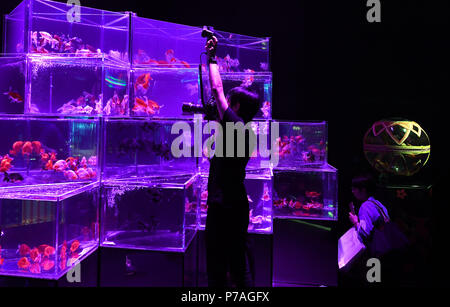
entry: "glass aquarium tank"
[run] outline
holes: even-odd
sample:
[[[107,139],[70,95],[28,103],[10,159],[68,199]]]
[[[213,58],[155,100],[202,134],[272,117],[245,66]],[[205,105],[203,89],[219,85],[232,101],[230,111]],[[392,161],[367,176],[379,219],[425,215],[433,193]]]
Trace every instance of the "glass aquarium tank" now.
[[[2,115],[0,119],[0,129],[7,131],[0,144],[0,157],[1,161],[0,172],[0,189],[11,186],[45,184],[69,182],[85,182],[98,180],[97,157],[99,138],[99,124],[97,118],[73,118],[39,117],[11,115]]]
[[[327,160],[327,124],[325,121],[313,122],[277,121],[279,133],[278,144],[279,149],[278,154],[278,167],[294,168],[306,166],[320,166],[326,164]]]
[[[0,114],[24,114],[25,83],[26,72],[25,67],[25,58],[23,55],[5,54],[0,54]]]
[[[99,238],[99,213],[98,182],[92,183],[79,183],[68,183],[35,185],[23,187],[9,187],[0,189],[0,275],[4,275],[50,279],[59,279],[70,269],[97,249]]]
[[[168,22],[139,17],[133,13],[132,22],[132,62],[134,66],[145,65],[162,68],[192,68],[197,69],[200,62],[200,53],[204,52],[205,38],[201,37],[202,28]],[[150,40],[153,43],[149,44]]]
[[[247,71],[245,72],[220,72],[225,96],[232,88],[239,87],[243,87],[259,96],[260,106],[258,111],[253,120],[270,120],[272,117],[272,72],[263,72]],[[204,96],[206,100],[212,96],[210,88],[208,70],[204,69],[202,73]]]
[[[93,115],[101,114],[122,116],[129,114],[128,71],[127,66],[105,58],[102,56],[69,58],[54,56],[29,56],[28,66],[29,74],[29,93],[30,100],[25,100],[25,112],[35,114]]]
[[[274,218],[301,219],[332,220],[337,220],[337,170],[328,164],[321,167],[300,168],[296,170],[273,169],[273,210]]]
[[[185,251],[196,233],[198,191],[196,182],[198,175],[190,175],[163,177],[144,177],[132,180],[121,180],[105,182],[103,186],[103,217],[101,237],[101,246],[112,247],[168,251]]]
[[[189,103],[196,104],[200,103],[198,92],[199,87],[198,72],[197,68],[163,68],[148,66],[144,67],[140,66],[133,69],[132,77],[133,81],[133,100],[130,106],[130,115],[135,116],[169,118],[192,118],[193,114],[187,115],[183,114],[182,109],[183,103]]]
[[[244,183],[246,188],[250,211],[249,212],[249,220],[248,233],[255,233],[272,234],[272,173],[271,169],[263,169],[261,170],[257,170],[247,171]],[[198,225],[199,229],[205,229],[208,205],[207,207],[208,189],[208,173],[201,173],[199,182],[198,182],[200,193],[198,211]]]
[[[277,153],[275,150],[275,146],[271,146],[271,144],[275,144],[276,140],[275,136],[271,135],[272,122],[268,120],[255,120],[248,124],[247,129],[252,131],[254,139],[254,141],[249,141],[255,145],[250,159],[246,167],[247,170],[258,170],[272,168],[276,163]],[[215,154],[216,138],[217,131],[216,133],[217,122],[203,120],[201,121],[202,127],[202,153],[201,158],[198,159],[198,167],[200,172],[209,173],[210,158]]]
[[[130,13],[113,12],[80,6],[69,5],[65,3],[43,0],[23,0],[10,14],[5,15],[4,22],[5,29],[3,40],[5,53],[25,53],[48,54],[54,53],[63,54],[70,54],[70,56],[88,56],[98,54],[103,54],[122,61],[129,61],[128,53],[129,43]]]
[[[103,180],[149,177],[190,174],[196,172],[196,159],[194,155],[194,134],[193,121],[149,119],[145,118],[114,118],[104,118],[104,126],[103,130],[104,136],[102,176]]]

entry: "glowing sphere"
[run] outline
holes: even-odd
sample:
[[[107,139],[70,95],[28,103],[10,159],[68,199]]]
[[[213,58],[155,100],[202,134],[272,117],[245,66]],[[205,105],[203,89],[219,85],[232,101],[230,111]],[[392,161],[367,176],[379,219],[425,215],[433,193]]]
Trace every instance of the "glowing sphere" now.
[[[374,123],[366,133],[363,140],[363,147],[366,158],[371,165],[379,172],[388,173],[405,176],[410,176],[418,172],[428,161],[430,154],[430,142],[427,134],[416,122],[405,120],[382,120]]]

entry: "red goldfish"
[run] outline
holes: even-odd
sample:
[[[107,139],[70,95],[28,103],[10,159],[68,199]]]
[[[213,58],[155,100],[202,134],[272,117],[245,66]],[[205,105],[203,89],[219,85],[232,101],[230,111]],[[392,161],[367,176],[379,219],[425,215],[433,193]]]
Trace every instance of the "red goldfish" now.
[[[89,179],[90,177],[89,173],[86,168],[81,168],[77,170],[76,175],[77,175],[79,179]]]
[[[10,154],[15,155],[16,155],[21,151],[23,144],[23,142],[22,141],[18,141],[14,143],[12,147],[14,148],[11,151],[10,149]]]
[[[54,266],[54,261],[48,259],[44,259],[46,260],[42,261],[41,266],[43,269],[47,271],[48,270],[52,269]]]
[[[79,247],[80,246],[80,242],[78,240],[74,240],[76,241],[73,241],[71,245],[70,250],[72,253],[76,251]]]
[[[28,141],[24,143],[22,149],[22,154],[25,155],[31,155],[32,151],[33,151],[32,144],[30,141]]]
[[[10,162],[7,160],[3,159],[1,162],[0,167],[0,172],[5,172],[9,171],[9,170],[12,166]]]
[[[49,159],[44,167],[45,170],[53,170],[53,164],[52,160]]]
[[[38,248],[33,248],[30,252],[30,257],[33,262],[38,262],[40,259],[40,254]]]
[[[49,247],[50,247],[50,246],[46,244],[43,244],[39,246],[38,249],[38,250],[40,254],[44,254],[46,248]]]
[[[180,61],[180,63],[184,65],[186,68],[190,68],[190,66],[187,62],[183,61]]]
[[[7,95],[11,102],[16,103],[23,103],[24,101],[22,97],[19,93],[12,91],[10,87],[9,91],[4,93],[4,95]]]
[[[22,245],[19,245],[18,251],[20,255],[21,256],[25,256],[29,254],[30,252],[30,248],[29,246],[25,244],[20,244]]]
[[[30,265],[30,272],[33,273],[37,274],[41,273],[41,268],[39,264],[40,263],[34,263]]]
[[[55,252],[55,248],[51,246],[47,246],[44,251],[44,256],[48,257],[49,256],[54,254]]]
[[[150,100],[146,97],[144,95],[144,99],[136,98],[135,100],[135,104],[132,110],[135,112],[140,113],[144,113],[148,115],[151,114],[155,114],[155,110],[159,110],[160,106],[154,101]]]
[[[310,192],[306,191],[308,192],[305,192],[305,195],[310,198],[316,198],[320,196],[322,194],[314,191]]]
[[[38,141],[33,141],[32,143],[32,147],[33,151],[37,154],[40,154],[42,149],[42,144]]]
[[[22,269],[27,269],[31,264],[27,258],[26,257],[22,257],[17,263],[18,267]]]

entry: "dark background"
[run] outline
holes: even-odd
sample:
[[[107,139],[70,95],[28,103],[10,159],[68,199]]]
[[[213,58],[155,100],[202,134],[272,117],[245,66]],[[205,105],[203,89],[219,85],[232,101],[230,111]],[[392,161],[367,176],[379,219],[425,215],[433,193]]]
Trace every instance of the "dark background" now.
[[[361,170],[370,168],[363,155],[362,138],[374,121],[385,118],[400,117],[415,121],[423,127],[431,139],[432,153],[427,165],[417,174],[411,177],[393,178],[397,183],[434,184],[435,200],[449,173],[448,165],[445,161],[444,142],[446,138],[446,106],[450,100],[444,89],[448,89],[449,82],[448,57],[450,53],[448,48],[450,11],[448,1],[381,0],[381,23],[369,23],[366,19],[366,0],[350,1],[346,0],[248,1],[179,1],[169,0],[157,1],[81,0],[81,5],[115,11],[132,11],[143,17],[196,26],[211,25],[220,30],[253,36],[271,36],[271,69],[273,73],[273,118],[288,120],[328,120],[329,142],[329,163],[339,169],[339,220],[338,235],[349,228],[347,204],[351,201],[350,183],[353,174]],[[448,202],[433,202],[432,228],[433,232],[433,261],[428,261],[424,283],[442,285],[441,281],[436,276],[431,282],[431,266],[444,279],[445,257],[440,248],[445,246],[444,235],[445,213]],[[1,14],[7,14],[21,1],[16,0],[1,3]]]

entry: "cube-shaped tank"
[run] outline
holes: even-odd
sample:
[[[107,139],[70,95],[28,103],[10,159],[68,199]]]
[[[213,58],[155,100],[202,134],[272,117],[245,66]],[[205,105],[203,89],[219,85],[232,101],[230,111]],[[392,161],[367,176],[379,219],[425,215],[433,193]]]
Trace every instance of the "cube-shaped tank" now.
[[[333,167],[329,165],[315,168],[283,169],[273,169],[273,210],[274,218],[301,219],[330,220],[337,220],[337,170]]]
[[[10,187],[0,189],[0,275],[4,275],[50,279],[58,279],[74,266],[97,249],[99,237],[99,207],[98,182],[93,183],[77,183],[47,184],[22,187]]]
[[[52,55],[54,56],[28,56],[29,99],[25,99],[25,112],[35,114],[95,115],[105,114],[121,116],[128,115],[129,111],[128,67],[119,62],[106,59],[102,56],[70,58]]]
[[[1,174],[0,183],[0,188],[11,186],[45,184],[80,181],[85,182],[98,180],[97,162],[99,141],[99,129],[98,118],[74,118],[40,117],[20,115],[2,115],[0,119],[0,129],[5,132],[0,143]]]
[[[123,179],[132,178],[190,174],[196,172],[196,159],[194,155],[194,129],[192,120],[162,120],[143,118],[117,118],[104,118],[103,139],[104,137],[103,155],[102,178],[106,180],[111,179]]]
[[[242,87],[253,93],[257,94],[260,104],[258,112],[253,118],[255,120],[270,120],[272,117],[272,72],[264,72],[246,71],[244,72],[220,72],[225,96],[227,96],[231,89],[238,87]],[[210,88],[208,70],[204,69],[202,74],[204,96],[206,100],[211,96],[211,92]]]
[[[150,65],[142,65],[144,66],[135,67],[132,74],[133,82],[133,100],[130,106],[130,115],[135,116],[151,117],[170,118],[192,118],[192,115],[184,115],[182,109],[183,103],[199,104],[199,90],[198,69],[194,68],[163,68]]]
[[[218,39],[217,57],[219,68],[221,72],[261,72],[270,71],[269,55],[270,41],[268,37],[261,38],[215,30],[213,31]]]
[[[12,55],[2,54],[0,57],[0,114],[24,114],[25,82],[26,74],[25,57],[22,55],[18,55],[10,54]]]
[[[188,247],[196,232],[198,193],[196,182],[197,174],[171,177],[144,177],[132,180],[105,181],[103,185],[103,217],[101,237],[101,245],[107,247],[170,251],[184,251]]]
[[[130,13],[112,12],[65,3],[43,0],[24,0],[11,13],[5,16],[4,22],[5,28],[3,40],[5,53],[34,53],[38,54],[59,53],[69,54],[72,56],[97,54],[101,53],[116,58],[128,61]]]
[[[292,121],[277,121],[278,123],[279,136],[278,143],[279,150],[278,161],[278,166],[283,168],[287,167],[296,168],[306,166],[320,166],[326,164],[327,160],[327,123],[324,121],[298,122]]]
[[[275,146],[270,145],[275,144],[277,136],[271,134],[272,128],[272,121],[266,120],[254,120],[248,123],[244,127],[245,130],[251,131],[253,137],[249,137],[249,144],[252,144],[253,150],[249,161],[246,168],[248,170],[255,170],[268,169],[276,165],[278,156]],[[202,129],[202,155],[198,162],[200,172],[209,173],[210,158],[215,154],[216,143],[221,142],[217,140],[219,127],[218,128],[219,123],[215,121],[208,121],[201,119]],[[274,132],[278,131],[275,126]],[[237,134],[237,138],[239,139],[239,134]],[[222,127],[222,129],[226,129],[226,127]]]
[[[168,22],[139,17],[133,13],[132,22],[132,53],[133,57],[132,61],[133,65],[148,65],[161,68],[198,68],[201,52],[204,52],[205,38],[201,37],[201,28]]]
[[[246,171],[246,177],[244,182],[249,203],[249,220],[248,233],[259,233],[268,234],[272,233],[272,173],[271,169],[264,169],[260,170]],[[206,224],[207,211],[208,185],[208,173],[201,173],[199,182],[200,192],[198,211],[198,225],[199,229],[204,229]]]

